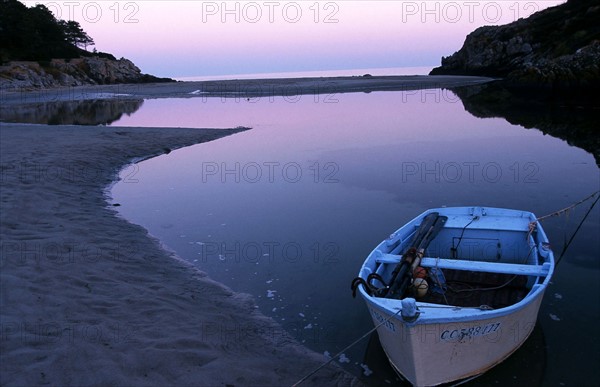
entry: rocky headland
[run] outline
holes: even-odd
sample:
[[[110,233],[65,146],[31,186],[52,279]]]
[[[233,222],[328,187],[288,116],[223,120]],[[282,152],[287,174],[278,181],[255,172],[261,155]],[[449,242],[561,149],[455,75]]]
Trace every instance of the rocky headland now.
[[[38,3],[29,7],[17,0],[1,0],[0,5],[0,91],[11,91],[92,85],[124,84],[174,81],[167,78],[160,78],[145,74],[129,60],[122,58],[117,60],[113,55],[95,50],[88,51],[88,47],[95,45],[94,40],[83,30],[77,21],[57,19],[47,6]]]
[[[98,85],[161,82],[175,82],[170,78],[160,78],[143,73],[134,63],[127,59],[116,59],[108,57],[91,56],[68,59],[53,59],[47,62],[25,61],[12,61],[0,66],[0,89],[8,91],[17,89],[21,90],[69,86]]]
[[[521,19],[506,25],[480,27],[468,35],[462,48],[451,56],[442,58],[442,65],[432,70],[431,75],[469,75],[488,76],[502,78],[502,84],[508,88],[537,92],[541,90],[575,94],[584,91],[596,93],[600,86],[600,7],[598,0],[570,0],[565,3],[536,13],[525,19]]]

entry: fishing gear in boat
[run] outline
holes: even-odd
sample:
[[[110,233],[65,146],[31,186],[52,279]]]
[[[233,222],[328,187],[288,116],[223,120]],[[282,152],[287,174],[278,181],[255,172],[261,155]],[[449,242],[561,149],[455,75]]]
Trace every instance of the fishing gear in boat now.
[[[403,296],[413,280],[413,274],[419,266],[421,261],[428,246],[444,226],[449,217],[437,215],[433,225],[432,224],[416,249],[416,254],[414,259],[410,266],[410,270],[402,277],[397,278],[396,282],[400,284],[391,292],[391,297],[395,296],[396,294],[401,297]],[[421,286],[426,287],[426,283]]]
[[[402,279],[406,277],[408,271],[417,256],[418,248],[429,233],[439,216],[438,212],[432,212],[424,217],[411,242],[408,249],[404,252],[400,261],[393,270],[389,287],[383,296],[389,298],[395,297],[398,289],[402,284]]]
[[[383,296],[383,292],[387,290],[388,286],[383,278],[377,273],[372,273],[368,275],[366,280],[360,277],[356,277],[352,282],[351,287],[353,298],[355,298],[358,285],[363,285],[367,293],[371,296],[375,295],[379,297]],[[383,284],[383,287],[378,287],[372,284],[372,280],[376,280]]]
[[[372,273],[365,279],[358,277],[352,281],[351,288],[355,297],[358,286],[363,285],[368,294],[380,297],[396,298],[405,292],[412,279],[413,273],[418,265],[414,265],[415,262],[420,262],[419,253],[422,258],[425,250],[446,222],[447,217],[440,217],[438,212],[433,212],[426,215],[415,232],[408,247],[401,256],[400,262],[396,266],[392,272],[390,281],[387,284],[382,277],[376,273]],[[378,281],[383,287],[374,285],[373,280]]]

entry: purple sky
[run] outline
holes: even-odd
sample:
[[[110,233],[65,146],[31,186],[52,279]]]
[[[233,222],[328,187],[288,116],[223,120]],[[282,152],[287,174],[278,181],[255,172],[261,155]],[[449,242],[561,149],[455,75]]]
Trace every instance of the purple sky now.
[[[97,50],[132,59],[144,72],[161,76],[180,77],[204,75],[215,75],[393,67],[438,66],[441,56],[450,55],[461,47],[466,35],[479,26],[504,24],[565,1],[280,1],[115,1],[111,0],[83,1],[50,1],[24,2],[29,6],[39,3],[44,4],[60,18],[77,20],[95,41]]]

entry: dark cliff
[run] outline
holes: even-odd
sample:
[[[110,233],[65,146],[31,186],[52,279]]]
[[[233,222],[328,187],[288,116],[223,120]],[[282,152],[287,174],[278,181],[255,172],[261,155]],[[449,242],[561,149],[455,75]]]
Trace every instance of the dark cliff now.
[[[462,48],[451,56],[442,58],[442,65],[432,70],[431,75],[479,75],[504,78],[503,83],[508,87],[525,89],[565,91],[584,90],[593,91],[600,87],[600,0],[570,0],[564,4],[538,12],[525,19],[521,19],[503,26],[483,26],[468,35]]]

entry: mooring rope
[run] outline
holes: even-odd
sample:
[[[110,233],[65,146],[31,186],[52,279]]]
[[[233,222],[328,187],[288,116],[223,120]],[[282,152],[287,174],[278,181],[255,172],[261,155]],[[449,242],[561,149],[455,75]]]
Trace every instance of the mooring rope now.
[[[565,245],[560,255],[555,264],[557,266],[563,257],[574,238],[577,233],[598,201],[599,201],[600,197],[600,195],[599,195],[588,210],[582,220],[569,240]],[[600,191],[596,192],[596,193],[600,192]]]
[[[372,329],[367,332],[359,338],[333,356],[327,361],[306,375],[298,381],[291,386],[293,387],[298,386],[305,381],[310,377],[325,367],[345,352],[354,346],[367,337],[383,325],[388,322],[402,311],[402,307],[399,310],[382,321]]]
[[[538,222],[547,218],[560,215],[566,212],[591,199],[600,193],[600,191],[597,191],[585,198],[567,207],[541,217],[539,217],[533,222]],[[598,199],[595,200],[598,201]]]
[[[537,218],[533,221],[529,223],[529,231],[527,235],[527,239],[535,231],[537,223],[548,218],[561,215],[561,214],[566,213],[574,208],[591,199],[600,193],[600,191],[597,191],[585,198],[567,207],[549,214]],[[594,202],[584,217],[582,221],[577,228],[575,232],[571,237],[569,241],[565,246],[557,262],[558,263],[566,251],[567,248],[575,236],[584,221],[600,198],[600,194]]]

